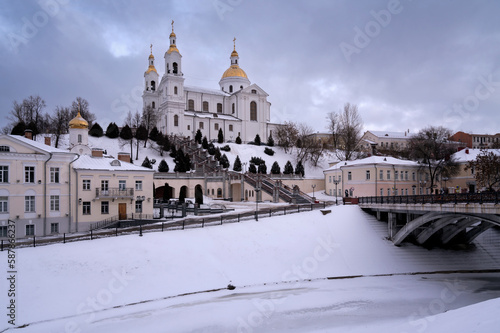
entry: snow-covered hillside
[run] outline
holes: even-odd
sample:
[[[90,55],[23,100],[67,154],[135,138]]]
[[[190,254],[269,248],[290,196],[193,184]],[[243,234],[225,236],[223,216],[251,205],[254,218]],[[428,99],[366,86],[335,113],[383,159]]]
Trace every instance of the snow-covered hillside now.
[[[428,250],[408,244],[398,248],[385,239],[387,225],[364,213],[356,206],[331,206],[332,214],[324,215],[317,211],[204,228],[125,236],[32,248],[23,248],[16,251],[18,266],[17,325],[28,325],[16,332],[294,332],[420,332],[441,332],[449,323],[458,329],[475,327],[478,332],[493,332],[500,323],[497,315],[500,304],[498,299],[467,307],[500,296],[498,285],[500,273],[428,274],[437,271],[500,269],[500,251],[497,247],[499,234],[498,229],[479,236],[477,248],[470,251]],[[1,304],[6,304],[8,295],[5,291],[0,297]],[[0,261],[7,263],[7,252],[0,252]],[[0,329],[9,327],[3,319]],[[237,289],[225,289],[230,284]]]
[[[259,146],[244,144],[239,145],[235,143],[224,143],[222,144],[214,143],[215,146],[222,147],[229,144],[231,151],[227,152],[221,150],[221,154],[226,154],[231,164],[230,171],[238,154],[242,163],[247,163],[247,169],[249,160],[254,156],[264,159],[266,163],[268,172],[269,172],[273,163],[277,161],[282,171],[287,161],[290,161],[295,168],[296,162],[296,156],[294,151],[287,153],[279,147],[269,147],[276,152],[272,157],[264,153],[265,146]],[[155,159],[157,163],[152,167],[156,170],[160,161],[164,158],[169,166],[170,172],[173,172],[175,164],[170,156],[166,152],[161,156],[158,149],[155,149],[157,144],[149,140],[145,149],[143,143],[140,144],[138,158],[136,155],[137,149],[135,141],[132,150],[133,162],[136,164],[141,164],[146,156],[150,159]],[[119,152],[131,152],[131,148],[129,143],[120,139],[111,139],[105,136],[98,138],[89,136],[89,146],[92,148],[100,148],[105,150],[107,154],[116,157]],[[305,166],[305,178],[323,178],[324,176],[322,171],[328,167],[328,162],[335,159],[334,155],[326,151],[323,156],[319,161],[317,167],[308,162]],[[69,147],[69,135],[63,135],[60,139],[58,148],[65,149]],[[44,135],[38,135],[37,142],[44,142]],[[53,146],[55,141],[53,138],[52,144]]]

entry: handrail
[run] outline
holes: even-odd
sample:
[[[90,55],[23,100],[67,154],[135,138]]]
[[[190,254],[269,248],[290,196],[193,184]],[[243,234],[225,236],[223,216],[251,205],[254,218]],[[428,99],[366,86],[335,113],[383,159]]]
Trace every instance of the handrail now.
[[[377,196],[359,197],[359,203],[362,204],[441,204],[450,203],[454,204],[463,203],[467,204],[472,203],[477,203],[481,204],[486,203],[490,203],[499,204],[499,192],[482,192],[480,193],[463,193],[441,194],[419,195],[397,196]]]

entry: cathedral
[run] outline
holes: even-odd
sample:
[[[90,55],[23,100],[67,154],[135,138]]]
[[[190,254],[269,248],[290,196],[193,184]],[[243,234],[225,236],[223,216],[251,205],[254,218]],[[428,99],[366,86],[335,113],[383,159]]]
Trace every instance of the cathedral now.
[[[230,66],[222,75],[219,83],[220,89],[209,89],[184,85],[182,57],[176,45],[176,35],[174,31],[172,21],[172,32],[169,37],[170,43],[169,49],[164,53],[165,65],[165,72],[161,79],[155,67],[155,58],[152,53],[152,46],[149,58],[149,66],[144,74],[145,82],[145,89],[142,96],[144,108],[149,107],[157,110],[159,116],[157,126],[158,130],[164,134],[181,136],[193,138],[198,130],[210,140],[216,140],[220,129],[223,133],[225,141],[235,141],[238,136],[244,143],[253,141],[258,133],[263,143],[279,125],[270,123],[270,103],[267,99],[268,94],[256,84],[252,84],[244,71],[239,65],[239,56],[235,48],[235,38],[233,51],[230,56]]]

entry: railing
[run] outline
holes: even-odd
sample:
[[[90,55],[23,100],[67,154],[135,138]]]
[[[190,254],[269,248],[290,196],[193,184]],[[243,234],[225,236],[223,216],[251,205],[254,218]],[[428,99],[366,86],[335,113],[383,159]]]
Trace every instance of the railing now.
[[[450,203],[454,204],[463,203],[469,204],[470,203],[477,203],[481,204],[486,203],[491,203],[498,204],[500,196],[498,192],[484,192],[480,193],[463,193],[443,194],[421,195],[395,196],[381,196],[359,197],[359,204],[441,204]]]
[[[96,199],[103,198],[133,198],[134,196],[134,189],[132,188],[107,188],[109,189],[96,188]]]
[[[90,230],[95,230],[105,228],[123,220],[153,220],[154,216],[152,214],[134,213],[129,213],[124,216],[118,215],[109,218],[98,222],[92,223],[90,226]]]

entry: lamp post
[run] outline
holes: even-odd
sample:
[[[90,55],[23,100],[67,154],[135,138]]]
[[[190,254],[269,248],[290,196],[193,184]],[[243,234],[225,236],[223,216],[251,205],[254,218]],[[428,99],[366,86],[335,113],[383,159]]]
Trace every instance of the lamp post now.
[[[258,207],[259,193],[261,190],[260,184],[259,182],[260,178],[259,175],[257,175],[256,180],[256,185],[255,189],[256,195],[256,213],[255,211],[256,217],[256,221],[258,221]]]
[[[337,186],[340,182],[340,179],[335,179],[334,177],[333,181],[335,185],[335,193],[336,201],[336,205],[338,205],[338,195]]]
[[[311,186],[313,190],[313,199],[315,202],[315,190],[316,184],[315,184],[311,185]]]
[[[449,179],[448,177],[442,177],[442,179],[445,183],[445,188],[444,192],[447,193],[447,188],[446,184]]]
[[[242,165],[243,163],[243,172],[246,173],[246,168],[247,162],[243,162]]]

